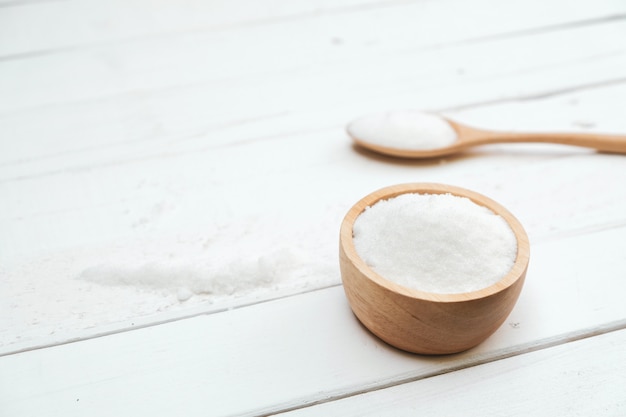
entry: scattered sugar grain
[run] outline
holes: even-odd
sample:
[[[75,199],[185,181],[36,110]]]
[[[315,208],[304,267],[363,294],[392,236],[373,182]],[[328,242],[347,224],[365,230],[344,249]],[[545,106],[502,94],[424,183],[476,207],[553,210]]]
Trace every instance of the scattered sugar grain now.
[[[185,287],[182,287],[178,289],[177,294],[177,298],[179,302],[184,302],[191,298],[194,294],[189,288]]]
[[[502,217],[464,197],[460,197],[449,194],[424,194],[408,193],[386,200],[382,200],[368,208],[358,216],[353,227],[353,241],[358,255],[375,271],[383,277],[406,287],[433,293],[458,293],[474,291],[487,287],[497,282],[509,272],[515,261],[517,250],[517,242],[513,231]]]
[[[454,143],[457,139],[456,131],[452,127],[445,119],[435,115],[417,111],[396,111],[366,116],[356,120],[347,127],[350,135],[371,144],[392,148],[412,150],[423,150],[440,148]]]

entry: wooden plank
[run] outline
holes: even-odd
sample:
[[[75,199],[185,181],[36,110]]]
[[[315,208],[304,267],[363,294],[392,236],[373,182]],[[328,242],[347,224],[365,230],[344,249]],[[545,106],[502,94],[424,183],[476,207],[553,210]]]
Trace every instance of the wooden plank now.
[[[431,416],[447,416],[460,414],[467,416],[503,415],[512,416],[545,415],[587,415],[622,416],[626,409],[626,331],[622,330],[499,361],[377,391],[366,393],[341,400],[282,414],[291,417],[330,415],[353,416],[415,416],[418,412]]]
[[[526,285],[515,309],[502,327],[482,345],[463,354],[441,357],[425,357],[403,353],[383,344],[359,325],[349,310],[341,286],[248,307],[85,341],[0,357],[0,409],[13,416],[45,414],[66,416],[90,414],[109,415],[130,410],[141,414],[154,413],[161,414],[184,409],[187,415],[259,415],[384,387],[531,351],[592,335],[626,327],[626,307],[622,299],[626,261],[621,244],[626,236],[626,227],[542,243],[534,247]]]
[[[13,59],[38,53],[44,53],[109,42],[123,41],[152,36],[161,36],[183,32],[219,30],[229,26],[268,24],[277,21],[343,11],[371,5],[363,0],[319,1],[264,2],[246,1],[235,4],[227,1],[217,1],[207,2],[188,0],[183,3],[170,0],[161,1],[157,4],[146,0],[123,1],[115,0],[104,3],[75,0],[6,0],[0,4],[5,6],[0,18],[0,54]],[[55,21],[57,30],[52,33],[44,31],[50,21]],[[380,1],[373,4],[380,6],[393,2]]]
[[[66,50],[86,45],[91,45],[184,33],[213,31],[233,27],[280,23],[287,20],[302,22],[322,17],[345,14],[373,13],[378,16],[377,27],[389,27],[388,34],[398,30],[405,31],[404,24],[410,22],[430,35],[443,33],[447,41],[505,33],[579,21],[585,21],[619,15],[626,10],[620,2],[602,1],[591,3],[581,0],[546,4],[538,0],[526,1],[524,5],[516,4],[505,5],[486,0],[475,1],[470,4],[457,0],[432,2],[412,1],[371,1],[359,0],[325,1],[257,2],[251,1],[243,2],[213,1],[209,3],[196,0],[189,0],[182,3],[171,0],[162,0],[156,5],[146,0],[121,1],[115,0],[104,3],[67,0],[63,1],[23,4],[18,7],[5,7],[0,15],[0,56],[11,57]],[[50,21],[55,22],[55,31],[46,31]],[[397,10],[406,16],[406,20],[398,20]],[[440,21],[448,23],[444,25],[433,24]]]

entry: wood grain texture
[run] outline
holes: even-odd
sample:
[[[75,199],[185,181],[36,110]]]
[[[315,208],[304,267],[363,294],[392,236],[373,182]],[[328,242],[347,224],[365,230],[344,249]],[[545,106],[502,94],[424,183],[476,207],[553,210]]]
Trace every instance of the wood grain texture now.
[[[393,346],[415,353],[430,354],[447,354],[461,352],[477,345],[497,330],[512,310],[522,289],[530,257],[530,245],[524,228],[512,214],[498,203],[480,194],[454,186],[428,183],[415,183],[390,186],[374,192],[363,198],[352,207],[342,222],[340,234],[340,262],[343,285],[353,311],[362,323],[375,334]],[[353,225],[360,214],[368,207],[381,200],[407,193],[450,194],[471,199],[474,203],[486,207],[503,218],[510,226],[517,239],[517,255],[510,272],[493,285],[470,293],[450,294],[435,294],[407,288],[388,280],[378,274],[359,257],[353,242]]]

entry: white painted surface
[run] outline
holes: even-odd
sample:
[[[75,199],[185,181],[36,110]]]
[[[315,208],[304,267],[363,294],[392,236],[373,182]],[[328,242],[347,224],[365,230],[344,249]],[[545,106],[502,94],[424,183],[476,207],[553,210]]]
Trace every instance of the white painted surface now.
[[[45,408],[47,415],[118,414],[130,409],[142,414],[163,414],[182,409],[189,415],[258,415],[391,385],[535,350],[594,334],[626,327],[626,306],[623,302],[626,262],[621,244],[626,238],[626,227],[539,243],[533,249],[527,282],[517,305],[505,324],[486,342],[463,354],[432,358],[403,353],[384,344],[360,326],[350,311],[341,286],[275,301],[75,343],[3,357],[0,361],[0,391],[7,394],[0,398],[0,409],[13,416],[32,415]],[[607,268],[598,270],[598,263]]]
[[[324,416],[414,416],[418,414],[432,416],[538,415],[599,416],[623,416],[626,412],[626,330],[578,341],[527,354],[410,383],[284,414],[285,417]]]
[[[0,355],[45,346],[58,346],[0,357],[0,415],[126,414],[129,410],[206,415],[208,398],[216,399],[212,414],[263,413],[392,384],[517,353],[523,369],[525,352],[587,335],[624,327],[626,316],[622,300],[626,271],[626,158],[556,145],[496,145],[443,161],[409,162],[375,156],[351,147],[343,128],[348,121],[369,112],[411,108],[440,111],[464,123],[496,129],[626,132],[623,104],[626,100],[626,5],[620,1],[529,1],[517,4],[490,0],[293,2],[112,1],[103,3],[68,1],[4,1],[0,10]],[[444,182],[472,189],[499,201],[519,218],[531,238],[531,263],[526,288],[508,322],[478,350],[439,360],[402,354],[379,343],[355,322],[338,287],[337,236],[341,217],[359,198],[382,186],[411,181]],[[278,258],[286,250],[294,252],[294,268],[233,294],[200,294],[179,302],[180,285],[101,285],[80,279],[86,271],[105,266],[143,272],[156,262],[165,271],[193,270],[208,277],[231,271],[236,289],[241,274]],[[131,329],[198,314],[192,319],[138,330]],[[131,331],[73,344],[65,342],[124,330]],[[288,295],[293,297],[256,305],[260,301]],[[613,381],[612,376],[597,373],[598,380]]]

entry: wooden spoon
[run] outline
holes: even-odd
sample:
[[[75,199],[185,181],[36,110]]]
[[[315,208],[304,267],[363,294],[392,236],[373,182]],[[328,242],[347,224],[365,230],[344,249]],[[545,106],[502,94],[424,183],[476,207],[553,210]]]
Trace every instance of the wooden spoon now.
[[[440,119],[440,123],[449,125],[456,134],[456,140],[439,147],[430,147],[425,149],[409,148],[400,148],[397,144],[387,145],[393,134],[398,132],[397,126],[392,126],[394,118],[394,113],[387,113],[383,115],[374,115],[359,119],[347,125],[347,132],[355,143],[363,147],[382,154],[403,158],[419,159],[440,157],[455,154],[474,146],[499,143],[517,143],[521,142],[552,143],[578,146],[592,148],[602,152],[617,153],[626,153],[626,135],[612,135],[589,133],[520,133],[483,130],[464,125],[442,117],[416,111],[410,112],[396,112],[396,114],[402,113],[404,136],[410,133],[409,129],[414,128],[419,131],[420,126],[416,125],[425,117]],[[368,117],[377,117],[377,131],[369,138],[365,137],[363,126],[364,122],[369,122]],[[415,126],[407,126],[407,119],[414,115],[416,121]],[[387,125],[381,127],[381,123]]]

